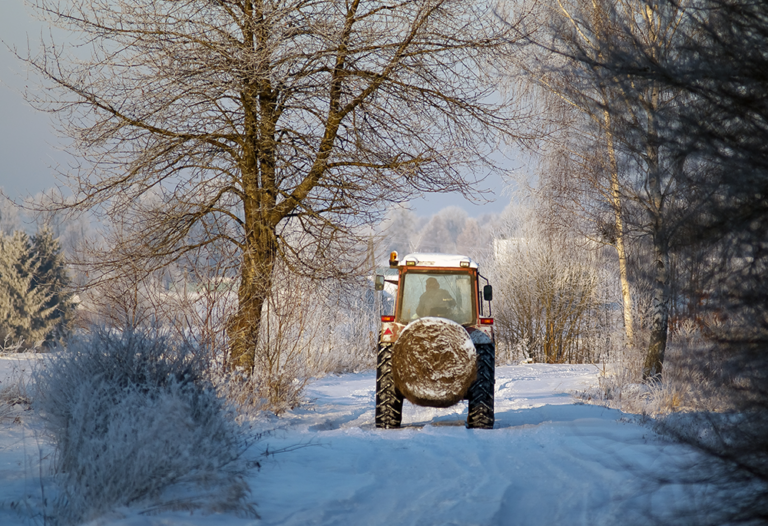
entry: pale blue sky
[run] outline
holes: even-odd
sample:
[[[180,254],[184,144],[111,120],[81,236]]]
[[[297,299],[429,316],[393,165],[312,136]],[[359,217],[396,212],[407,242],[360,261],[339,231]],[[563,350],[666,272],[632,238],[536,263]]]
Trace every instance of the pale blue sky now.
[[[39,192],[55,184],[52,167],[67,162],[67,157],[60,151],[58,138],[54,135],[48,115],[34,110],[24,100],[21,93],[28,83],[24,65],[13,56],[8,47],[16,46],[23,54],[27,50],[27,35],[32,42],[38,40],[43,27],[29,15],[23,0],[0,0],[0,106],[0,185],[9,197],[16,198]]]
[[[32,17],[23,0],[0,0],[0,104],[0,184],[5,194],[14,199],[20,199],[28,195],[33,195],[55,185],[57,169],[67,165],[71,160],[62,150],[63,141],[55,135],[49,116],[32,108],[25,102],[22,93],[26,86],[35,86],[35,78],[27,78],[25,66],[7,48],[16,46],[21,54],[26,54],[28,40],[34,50],[37,46],[41,33],[47,31],[46,27]],[[475,205],[457,194],[430,194],[425,198],[412,201],[410,205],[418,215],[428,216],[448,206],[460,206],[471,216],[501,212],[509,202],[509,196],[501,191],[505,183],[497,177],[485,181],[481,187],[495,189],[495,202],[479,205]]]

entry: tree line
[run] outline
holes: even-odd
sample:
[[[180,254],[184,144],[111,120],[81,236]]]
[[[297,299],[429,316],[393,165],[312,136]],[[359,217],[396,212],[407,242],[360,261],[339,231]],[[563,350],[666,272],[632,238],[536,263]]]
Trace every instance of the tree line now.
[[[720,437],[710,443],[680,431],[672,433],[722,461],[708,473],[718,473],[718,488],[734,498],[727,511],[711,509],[709,523],[764,522],[768,516],[764,489],[768,474],[766,439],[768,396],[765,380],[768,307],[766,296],[768,193],[768,76],[768,4],[750,0],[647,0],[639,3],[622,0],[559,0],[536,3],[537,22],[526,36],[529,44],[519,63],[526,70],[530,87],[549,98],[552,128],[539,186],[550,216],[559,227],[586,235],[614,249],[619,265],[627,340],[646,347],[642,376],[649,383],[662,379],[669,331],[679,329],[681,319],[696,327],[704,338],[690,352],[684,367],[699,380],[703,398],[723,397],[727,409],[744,411],[744,419],[737,427],[704,414],[701,419]],[[650,290],[649,322],[635,316],[633,282]]]
[[[549,117],[548,135],[544,138],[537,190],[546,223],[615,249],[621,286],[624,327],[628,343],[647,346],[643,375],[648,379],[661,375],[669,327],[684,317],[696,320],[703,327],[713,327],[724,312],[759,303],[734,278],[757,290],[754,276],[762,271],[760,222],[763,212],[765,112],[766,102],[763,87],[764,56],[754,49],[763,49],[766,9],[758,2],[733,0],[662,0],[635,2],[621,0],[532,2],[531,15],[515,65],[525,72],[523,83],[542,100]],[[648,319],[638,318],[633,291],[640,284],[651,292]]]

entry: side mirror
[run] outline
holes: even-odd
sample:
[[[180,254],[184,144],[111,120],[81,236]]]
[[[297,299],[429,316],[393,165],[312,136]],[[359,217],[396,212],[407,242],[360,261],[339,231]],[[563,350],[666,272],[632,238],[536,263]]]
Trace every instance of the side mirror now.
[[[374,281],[375,289],[376,291],[380,291],[384,290],[384,276],[382,275],[376,275],[375,278],[375,283]]]
[[[493,290],[491,285],[489,284],[488,284],[483,287],[483,297],[485,301],[492,301],[493,297]]]

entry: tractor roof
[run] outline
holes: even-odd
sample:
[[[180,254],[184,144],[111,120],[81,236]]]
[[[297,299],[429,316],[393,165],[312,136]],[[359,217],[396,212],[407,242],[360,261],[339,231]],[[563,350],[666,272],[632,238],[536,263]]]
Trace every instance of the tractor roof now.
[[[478,268],[477,263],[467,256],[452,254],[430,253],[411,253],[402,257],[399,262],[399,266],[406,266],[408,261],[415,261],[411,264],[419,267],[435,267]]]

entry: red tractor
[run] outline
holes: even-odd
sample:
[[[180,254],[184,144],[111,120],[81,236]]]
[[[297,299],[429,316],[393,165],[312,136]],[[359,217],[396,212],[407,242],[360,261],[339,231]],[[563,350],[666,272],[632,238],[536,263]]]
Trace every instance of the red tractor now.
[[[381,316],[382,323],[379,340],[377,363],[375,422],[378,428],[399,428],[401,423],[403,399],[418,405],[432,407],[448,407],[464,399],[468,400],[467,428],[492,429],[494,421],[495,343],[491,311],[492,289],[487,280],[479,274],[477,263],[468,257],[459,255],[416,253],[407,255],[400,260],[394,251],[390,257],[390,269],[376,276],[375,287],[378,291],[396,288],[392,309],[394,313]],[[484,280],[486,284],[481,288],[478,280]]]

